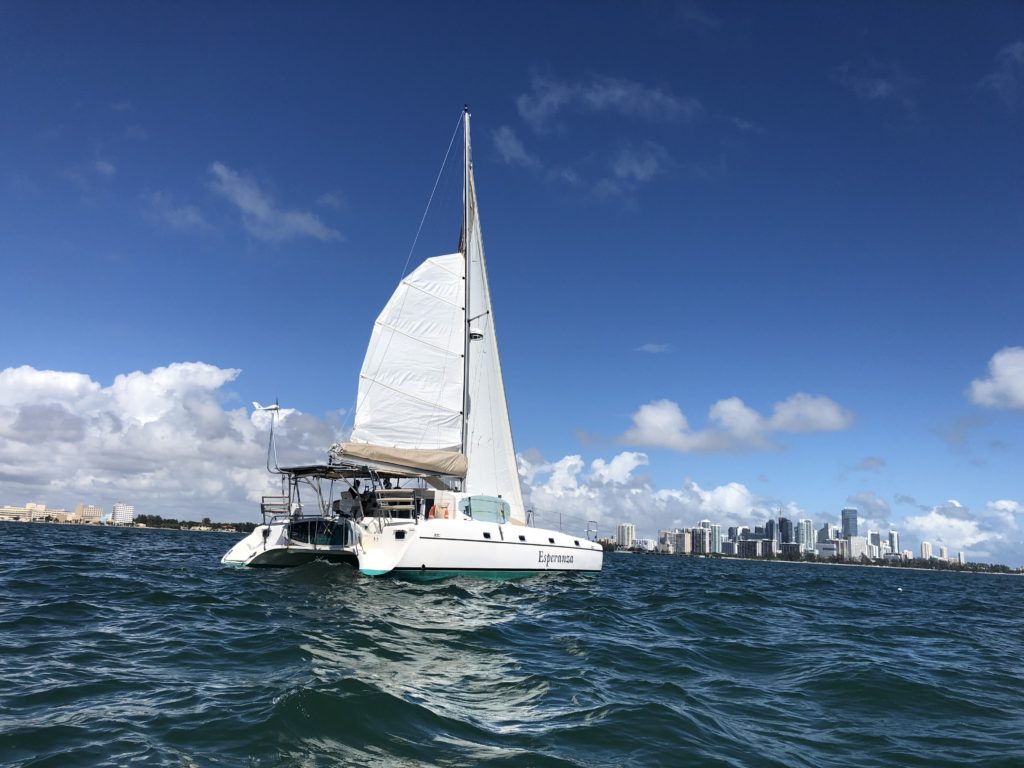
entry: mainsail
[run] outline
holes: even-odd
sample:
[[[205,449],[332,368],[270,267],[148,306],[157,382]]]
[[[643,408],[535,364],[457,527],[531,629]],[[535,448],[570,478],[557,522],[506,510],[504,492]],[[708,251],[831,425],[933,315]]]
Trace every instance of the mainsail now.
[[[462,452],[468,460],[463,494],[500,496],[509,503],[513,521],[523,523],[525,516],[501,370],[472,171],[468,112],[465,116],[465,209],[461,252],[428,259],[401,282],[376,321],[361,371],[352,442],[387,448]]]
[[[361,371],[352,441],[390,447],[461,451],[464,365],[464,258],[461,252],[428,259],[401,282],[376,320]]]

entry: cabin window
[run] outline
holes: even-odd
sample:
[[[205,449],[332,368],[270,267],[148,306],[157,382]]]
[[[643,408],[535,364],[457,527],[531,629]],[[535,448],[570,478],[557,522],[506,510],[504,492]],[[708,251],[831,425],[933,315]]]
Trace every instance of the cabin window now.
[[[483,536],[485,539],[489,539],[492,537],[491,536],[490,532],[485,532],[484,531]]]
[[[524,542],[526,541],[526,539],[524,535],[520,534],[518,538],[519,538],[519,541]]]
[[[399,540],[401,540],[405,538],[405,531],[396,531],[395,534],[395,538]]]
[[[574,542],[575,546],[579,546],[579,542],[578,540],[574,540]]]
[[[549,537],[549,543],[554,544],[555,542],[554,538]]]

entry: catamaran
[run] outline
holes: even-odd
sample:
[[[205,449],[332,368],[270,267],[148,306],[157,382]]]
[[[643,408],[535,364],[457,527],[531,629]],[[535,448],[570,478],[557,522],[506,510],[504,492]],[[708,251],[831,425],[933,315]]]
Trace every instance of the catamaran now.
[[[262,499],[263,523],[224,555],[222,563],[237,566],[297,566],[316,560],[349,563],[370,577],[389,574],[421,581],[464,574],[503,579],[552,571],[599,572],[603,562],[603,548],[591,539],[597,528],[589,524],[585,535],[537,528],[524,507],[504,387],[478,212],[470,143],[470,112],[463,111],[463,211],[458,253],[428,258],[402,280],[376,320],[360,373],[353,428],[349,441],[331,446],[326,464],[284,467],[267,467],[281,476],[282,493]],[[271,442],[277,408],[271,405]]]

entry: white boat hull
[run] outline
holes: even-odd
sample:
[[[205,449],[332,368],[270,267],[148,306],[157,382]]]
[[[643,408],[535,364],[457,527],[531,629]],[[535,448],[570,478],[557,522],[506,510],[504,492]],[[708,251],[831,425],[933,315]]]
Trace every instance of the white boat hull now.
[[[231,549],[222,560],[224,564],[257,567],[285,567],[301,565],[316,560],[351,563],[368,576],[392,575],[417,580],[433,580],[458,575],[471,575],[486,578],[514,578],[549,572],[600,572],[603,562],[603,550],[599,545],[586,539],[554,531],[518,525],[487,523],[464,519],[452,520],[367,519],[358,524],[359,543],[349,545],[311,544],[287,539],[287,523],[272,524],[265,538],[262,525]]]

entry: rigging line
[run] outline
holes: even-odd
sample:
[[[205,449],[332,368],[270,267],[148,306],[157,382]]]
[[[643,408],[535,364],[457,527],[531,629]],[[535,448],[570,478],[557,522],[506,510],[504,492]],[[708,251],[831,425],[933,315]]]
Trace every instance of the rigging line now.
[[[408,273],[408,267],[415,249],[439,183],[444,173],[452,147],[462,125],[462,112],[456,125],[440,169],[436,178],[426,206],[409,251],[400,276],[400,284]],[[354,420],[354,415],[358,405],[358,389],[357,394],[353,400],[342,426],[342,432],[347,426],[350,418]],[[381,357],[381,364],[386,356],[387,350],[390,345],[390,340],[385,348],[384,353]],[[380,367],[371,379],[375,379]]]

